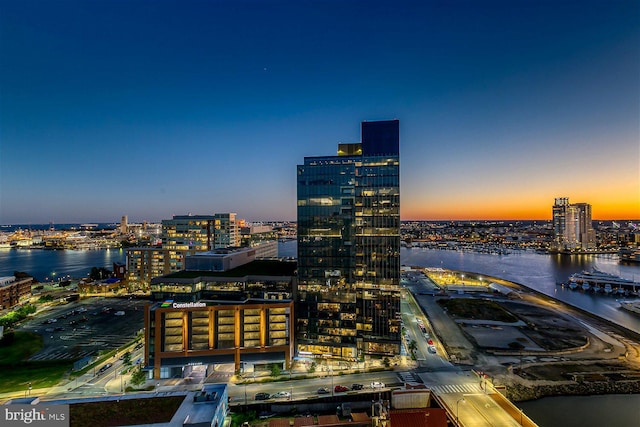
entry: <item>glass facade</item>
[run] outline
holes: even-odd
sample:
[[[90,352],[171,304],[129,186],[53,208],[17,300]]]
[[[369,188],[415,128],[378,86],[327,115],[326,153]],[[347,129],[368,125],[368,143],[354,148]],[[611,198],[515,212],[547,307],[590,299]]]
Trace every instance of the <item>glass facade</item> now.
[[[400,244],[399,140],[398,121],[363,122],[362,142],[357,144],[340,144],[337,156],[309,157],[297,168],[298,208],[298,280],[296,337],[299,351],[357,360],[365,354],[398,355],[400,346],[400,300],[399,296],[400,266],[399,254]]]
[[[568,198],[556,198],[552,211],[554,234],[554,249],[558,251],[569,251],[595,249],[596,244],[595,231],[592,226],[592,220],[591,205],[583,203],[570,204]]]

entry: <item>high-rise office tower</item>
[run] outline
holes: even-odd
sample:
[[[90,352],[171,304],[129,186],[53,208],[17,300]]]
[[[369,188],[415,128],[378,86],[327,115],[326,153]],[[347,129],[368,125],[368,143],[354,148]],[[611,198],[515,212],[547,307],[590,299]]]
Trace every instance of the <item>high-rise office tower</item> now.
[[[348,359],[358,359],[367,354],[390,355],[398,354],[400,349],[400,198],[399,175],[399,120],[362,122],[361,143],[339,144],[337,156],[305,157],[304,164],[297,167],[298,265],[297,316],[297,346],[299,352],[326,355]]]
[[[128,217],[125,215],[124,214],[121,218],[120,231],[121,234],[127,234],[128,230]]]
[[[586,203],[569,204],[569,198],[556,198],[552,210],[554,234],[554,250],[561,251],[578,251],[587,250],[595,248],[596,241],[595,236],[595,231],[592,226],[592,222],[591,205]]]

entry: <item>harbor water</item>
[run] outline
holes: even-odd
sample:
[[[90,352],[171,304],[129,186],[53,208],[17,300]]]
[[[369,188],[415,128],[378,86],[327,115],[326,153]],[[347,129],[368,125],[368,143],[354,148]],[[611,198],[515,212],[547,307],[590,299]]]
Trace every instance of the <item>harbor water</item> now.
[[[503,255],[417,248],[401,248],[401,261],[403,265],[425,267],[437,267],[464,272],[483,274],[513,281],[602,317],[636,332],[640,333],[640,318],[619,308],[615,297],[574,291],[557,284],[565,281],[573,273],[596,269],[640,282],[640,266],[620,264],[617,257],[605,255],[551,255],[522,251]],[[562,427],[640,426],[640,395],[607,395],[603,396],[564,396],[544,398],[536,401],[518,403],[524,412],[541,427]],[[111,270],[114,262],[125,263],[125,250],[63,251],[8,249],[0,251],[0,277],[12,275],[14,271],[22,271],[32,275],[41,281],[66,276],[77,278],[86,276],[92,267],[104,267]],[[295,239],[279,243],[279,256],[284,257],[296,257],[297,245]]]
[[[126,263],[125,251],[121,249],[83,250],[56,250],[34,249],[0,249],[0,277],[13,275],[15,271],[25,272],[40,281],[50,281],[69,276],[73,278],[87,277],[92,267],[103,267],[109,270],[113,270],[113,262]]]
[[[621,264],[616,256],[608,255],[550,255],[527,251],[515,251],[506,255],[495,255],[483,253],[417,248],[401,248],[401,261],[403,265],[426,267],[440,267],[457,271],[484,274],[512,281],[518,283],[599,316],[640,334],[640,317],[620,308],[615,296],[572,290],[557,284],[566,281],[571,274],[595,269],[640,282],[640,265],[629,265]],[[92,267],[103,267],[112,270],[114,262],[125,263],[126,258],[124,249],[84,250],[4,249],[0,251],[0,277],[12,275],[16,271],[26,272],[40,281],[54,280],[68,276],[75,278],[86,277]],[[290,240],[279,243],[279,255],[283,257],[295,257],[297,248],[296,240]]]
[[[533,401],[517,403],[517,406],[540,427],[636,427],[640,426],[640,395],[634,394],[621,395],[573,396],[547,397]]]

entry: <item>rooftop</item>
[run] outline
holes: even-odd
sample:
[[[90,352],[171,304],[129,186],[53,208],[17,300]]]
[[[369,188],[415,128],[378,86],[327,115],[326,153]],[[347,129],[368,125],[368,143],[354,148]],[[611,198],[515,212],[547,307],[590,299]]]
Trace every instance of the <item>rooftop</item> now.
[[[233,277],[256,276],[293,276],[297,268],[297,263],[292,261],[266,260],[256,260],[230,270],[217,272],[211,271],[188,271],[184,270],[163,276],[162,279],[189,279],[201,277]]]

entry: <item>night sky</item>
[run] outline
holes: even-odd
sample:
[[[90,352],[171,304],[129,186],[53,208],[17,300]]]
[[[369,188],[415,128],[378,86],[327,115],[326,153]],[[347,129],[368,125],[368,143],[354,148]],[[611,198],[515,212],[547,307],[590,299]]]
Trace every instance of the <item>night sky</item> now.
[[[50,1],[0,0],[0,223],[115,222],[127,214],[130,222],[157,221],[179,214],[233,212],[248,220],[296,220],[296,167],[306,156],[335,155],[338,143],[359,141],[362,120],[400,119],[402,219],[549,219],[555,196],[592,204],[594,219],[640,219],[640,1],[626,1],[231,1]]]

